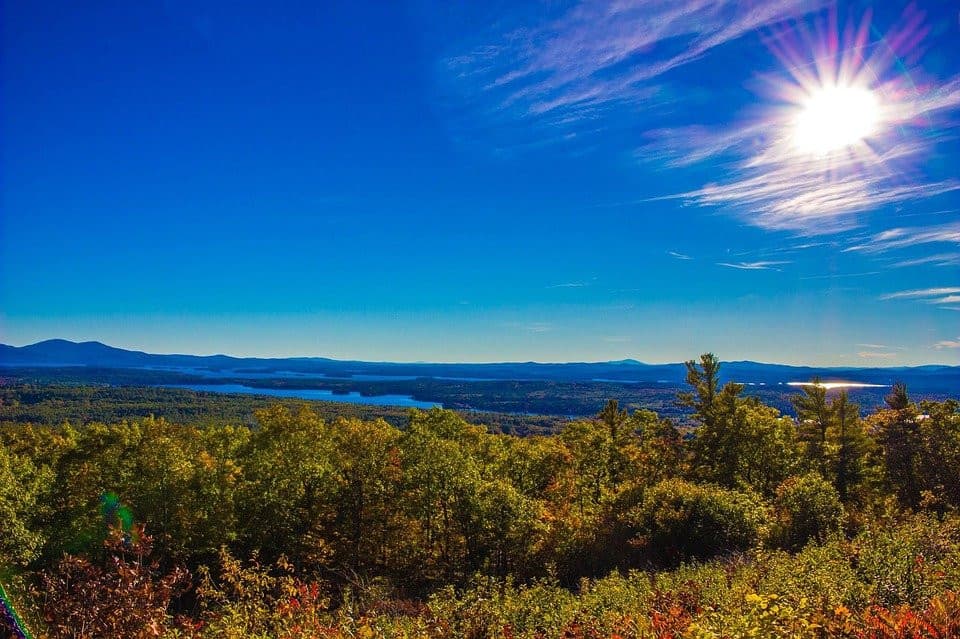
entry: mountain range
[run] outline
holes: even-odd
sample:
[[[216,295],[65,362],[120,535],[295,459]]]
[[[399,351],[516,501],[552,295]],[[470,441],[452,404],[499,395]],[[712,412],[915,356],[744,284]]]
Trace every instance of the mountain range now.
[[[684,363],[648,364],[633,359],[599,362],[542,363],[532,362],[476,363],[405,363],[338,360],[320,357],[272,358],[233,357],[226,355],[155,354],[118,348],[94,341],[78,343],[62,339],[52,339],[21,347],[0,344],[0,367],[68,367],[79,366],[118,369],[153,369],[202,372],[209,376],[320,376],[334,378],[353,378],[357,376],[410,377],[450,378],[468,381],[497,380],[537,380],[570,382],[587,381],[683,383],[686,375]],[[811,367],[743,361],[723,362],[721,379],[753,384],[776,384],[807,381],[814,377],[860,383],[889,385],[901,380],[911,386],[939,392],[960,393],[960,366],[934,365],[911,367]]]

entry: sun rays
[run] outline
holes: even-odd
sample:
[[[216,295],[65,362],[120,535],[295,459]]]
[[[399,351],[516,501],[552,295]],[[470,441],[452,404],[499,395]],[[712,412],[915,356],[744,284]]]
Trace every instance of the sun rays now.
[[[726,178],[677,196],[696,204],[726,208],[752,225],[774,230],[788,230],[812,235],[846,230],[859,225],[861,215],[885,206],[932,197],[960,189],[956,179],[929,179],[922,167],[947,129],[938,127],[938,116],[960,106],[960,84],[951,81],[941,86],[923,83],[915,53],[925,34],[923,15],[910,9],[895,28],[882,35],[871,28],[871,15],[841,25],[833,10],[811,25],[803,20],[771,30],[765,42],[782,67],[779,72],[762,76],[756,106],[741,124],[706,132],[700,127],[664,129],[664,137],[647,146],[644,153],[675,156],[674,165],[731,159]]]

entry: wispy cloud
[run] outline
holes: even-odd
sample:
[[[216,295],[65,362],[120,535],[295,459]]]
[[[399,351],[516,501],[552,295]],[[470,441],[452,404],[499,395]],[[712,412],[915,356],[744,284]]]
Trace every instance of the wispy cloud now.
[[[938,287],[936,288],[916,289],[887,294],[880,297],[881,300],[905,299],[934,299],[944,295],[948,295],[960,293],[960,287]]]
[[[588,284],[583,282],[566,282],[547,286],[546,288],[550,289],[563,288],[580,288],[588,286]]]
[[[758,261],[754,262],[737,262],[735,263],[721,262],[717,265],[731,268],[745,270],[781,270],[774,267],[782,265],[789,264],[789,261]]]
[[[534,322],[520,325],[520,328],[528,332],[537,333],[545,333],[550,331],[554,328],[553,324],[546,322]]]
[[[699,189],[661,199],[681,199],[694,204],[725,208],[751,225],[772,230],[798,231],[806,235],[820,235],[848,230],[858,225],[857,214],[887,205],[932,197],[960,190],[960,180],[946,180],[918,183],[898,183],[897,173],[891,167],[897,158],[919,153],[904,147],[891,149],[887,153],[836,158],[828,167],[821,160],[798,157],[782,140],[766,150],[766,156],[756,155],[742,160],[733,172],[738,178],[726,182],[707,185]]]
[[[667,251],[668,255],[680,260],[693,260],[694,258],[688,255],[673,251]]]
[[[895,359],[898,355],[897,353],[887,352],[866,351],[862,351],[858,353],[859,357],[863,359],[877,359],[886,360]]]
[[[930,305],[934,305],[941,309],[950,310],[955,310],[960,307],[950,306],[960,304],[960,287],[937,287],[935,288],[919,289],[896,292],[884,295],[879,298],[881,300],[915,300]]]
[[[926,227],[891,228],[875,234],[857,244],[844,249],[844,252],[859,252],[872,254],[930,244],[943,243],[960,245],[960,221]],[[924,259],[933,259],[933,255]]]
[[[960,337],[958,337],[954,340],[943,340],[938,342],[934,344],[934,348],[939,349],[949,349],[960,348]]]
[[[891,265],[896,268],[910,267],[928,264],[938,266],[955,266],[960,265],[960,253],[941,253],[923,257],[900,261]]]
[[[544,321],[532,321],[528,322],[522,321],[510,321],[501,323],[500,326],[515,331],[519,331],[528,333],[541,334],[553,331],[556,327],[555,323]]]
[[[869,272],[847,273],[832,273],[800,277],[799,280],[835,279],[860,277],[876,275],[881,273],[881,271],[867,271]]]
[[[869,350],[864,350],[857,353],[858,357],[865,359],[889,360],[897,358],[901,352],[908,350],[903,347],[872,343],[861,343],[856,346]]]
[[[656,95],[659,76],[699,58],[712,49],[764,27],[818,9],[826,0],[771,0],[745,5],[741,0],[688,0],[682,3],[665,0],[622,0],[606,2],[586,1],[561,10],[543,21],[543,11],[533,12],[535,20],[505,16],[497,31],[471,49],[448,58],[445,66],[461,89],[491,112],[510,117],[567,126],[609,117],[611,109],[626,107],[634,111],[650,106],[643,103]]]
[[[637,158],[670,169],[711,162],[723,178],[697,188],[652,198],[719,208],[754,226],[807,236],[842,232],[861,225],[868,211],[960,191],[960,180],[950,175],[926,176],[916,169],[938,144],[956,134],[945,115],[960,108],[960,76],[933,82],[924,75],[915,55],[926,28],[919,10],[907,10],[900,27],[878,35],[868,22],[837,25],[835,20],[823,20],[833,31],[813,34],[805,24],[783,27],[786,21],[802,21],[813,12],[834,4],[831,0],[614,0],[548,4],[535,11],[512,11],[445,60],[441,69],[458,99],[456,112],[470,131],[482,130],[485,141],[501,130],[505,140],[495,146],[534,147],[565,140],[585,140],[604,129],[643,126],[642,114],[657,116],[657,127],[645,132]],[[716,48],[758,31],[765,32],[771,51],[784,65],[781,75],[768,78],[767,97],[760,96],[749,114],[713,114],[726,122],[709,127],[695,121],[692,95],[669,87],[683,78],[668,73],[707,56]],[[881,98],[879,127],[869,139],[822,156],[798,149],[795,124],[803,102],[821,86],[846,76]]]
[[[771,89],[787,106],[768,108],[766,113],[752,114],[745,121],[714,129],[691,124],[650,131],[647,142],[636,153],[641,158],[676,168],[703,162],[724,163],[726,178],[697,189],[656,199],[679,199],[695,205],[723,208],[752,226],[811,235],[838,233],[861,225],[861,214],[886,206],[935,197],[960,190],[960,181],[950,176],[927,177],[912,169],[941,142],[953,138],[950,121],[943,114],[960,108],[960,76],[939,85],[930,81],[914,85],[913,78],[923,74],[919,67],[904,74],[887,48],[870,47],[865,22],[850,42],[839,42],[840,68],[830,68],[838,58],[838,51],[808,52],[793,32],[785,30],[770,42],[793,78],[771,79]],[[869,139],[836,150],[813,153],[798,144],[797,119],[808,96],[825,82],[844,76],[883,99],[879,109],[881,123]],[[894,53],[901,56],[917,45],[923,33],[921,13],[908,10],[900,30],[885,35]],[[825,42],[838,40],[838,32],[822,34]],[[924,242],[922,236],[911,241]]]

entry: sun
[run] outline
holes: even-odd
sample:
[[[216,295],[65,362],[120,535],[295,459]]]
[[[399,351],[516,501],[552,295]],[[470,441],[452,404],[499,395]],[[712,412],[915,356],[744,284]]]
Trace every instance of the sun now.
[[[877,97],[874,92],[866,88],[851,86],[826,86],[813,90],[800,105],[800,110],[793,123],[793,141],[796,148],[801,152],[817,156],[825,155],[859,145],[877,132],[880,120],[880,110]]]

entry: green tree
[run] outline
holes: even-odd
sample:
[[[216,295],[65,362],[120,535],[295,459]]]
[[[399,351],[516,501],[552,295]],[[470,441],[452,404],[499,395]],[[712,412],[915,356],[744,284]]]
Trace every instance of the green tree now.
[[[830,462],[827,443],[827,435],[832,419],[832,413],[826,399],[826,389],[821,383],[820,378],[816,377],[809,384],[803,387],[803,392],[793,397],[792,401],[797,412],[798,422],[798,437],[804,445],[804,454],[811,468],[817,470],[825,477],[829,475]]]
[[[887,397],[887,409],[879,410],[868,418],[867,423],[868,430],[880,446],[884,475],[887,482],[897,495],[902,505],[913,508],[919,505],[923,488],[918,467],[921,462],[922,441],[917,407],[909,401],[904,384],[898,383]]]
[[[841,390],[831,403],[829,410],[832,417],[830,428],[828,432],[829,440],[835,451],[831,456],[835,461],[832,474],[834,484],[842,501],[847,502],[852,490],[864,480],[866,454],[869,446],[869,442],[860,419],[859,405],[849,402],[847,390]]]
[[[738,453],[739,435],[733,422],[743,385],[730,382],[719,388],[720,361],[711,352],[701,355],[699,364],[693,360],[686,362],[688,384],[693,390],[678,393],[678,404],[694,410],[693,418],[697,425],[696,434],[693,444],[694,460],[694,472],[701,478],[728,486],[736,485],[740,461]]]
[[[619,408],[618,400],[609,400],[597,417],[607,427],[609,444],[608,452],[609,458],[607,463],[610,482],[614,488],[620,483],[629,463],[629,455],[626,451],[634,441],[633,433],[631,428],[632,424],[627,410]]]
[[[926,401],[920,403],[920,413],[916,416],[921,444],[920,462],[918,472],[927,501],[933,500],[942,510],[949,506],[955,508],[960,507],[960,403],[956,400],[947,400],[942,402]]]
[[[38,516],[43,497],[48,488],[52,478],[48,468],[37,468],[29,458],[23,458],[8,451],[7,446],[0,444],[0,569],[14,565],[26,565],[36,557],[44,539],[42,532],[38,528]]]
[[[244,480],[238,491],[238,524],[239,542],[245,556],[250,556],[256,551],[271,563],[284,554],[298,565],[313,567],[326,565],[331,551],[322,533],[333,516],[331,509],[331,494],[334,488],[330,429],[326,423],[306,407],[294,412],[283,405],[256,412],[259,429],[253,436],[247,449],[240,459]]]
[[[701,355],[700,365],[693,361],[687,362],[687,380],[694,390],[678,394],[681,405],[694,409],[694,419],[697,425],[692,446],[695,477],[729,487],[749,486],[768,494],[793,470],[796,459],[793,443],[794,431],[790,420],[781,417],[778,411],[762,404],[754,398],[741,398],[743,385],[731,382],[718,389],[720,364],[714,354]]]
[[[560,436],[570,454],[575,485],[575,500],[581,516],[593,510],[610,490],[610,459],[612,455],[612,445],[609,438],[609,432],[605,426],[593,420],[579,420],[565,424]]]
[[[403,524],[398,520],[396,505],[400,497],[400,487],[402,479],[402,461],[399,446],[400,432],[382,420],[364,422],[357,419],[340,418],[334,422],[330,431],[331,438],[332,478],[335,488],[332,497],[335,516],[330,536],[335,544],[337,565],[358,573],[387,572],[395,558],[389,554],[396,548],[395,537]]]
[[[796,470],[799,461],[795,444],[796,436],[792,419],[780,415],[779,411],[760,402],[755,397],[738,399],[730,423],[730,432],[725,453],[734,463],[733,484],[739,487],[747,487],[769,497],[776,487]]]
[[[412,525],[404,539],[406,560],[404,564],[420,575],[421,585],[429,586],[438,582],[455,583],[471,568],[467,564],[467,535],[470,531],[464,528],[472,519],[481,480],[480,466],[475,455],[484,434],[483,429],[468,424],[456,413],[439,409],[427,411],[411,411],[410,424],[401,437],[400,446],[403,462],[404,505]]]
[[[885,402],[890,410],[905,410],[911,407],[906,385],[902,382],[894,382],[890,393],[885,398]]]
[[[687,453],[681,433],[675,424],[667,419],[660,419],[653,411],[637,410],[631,417],[634,421],[640,440],[634,461],[635,473],[633,480],[651,484],[670,478],[684,476],[687,471]]]

